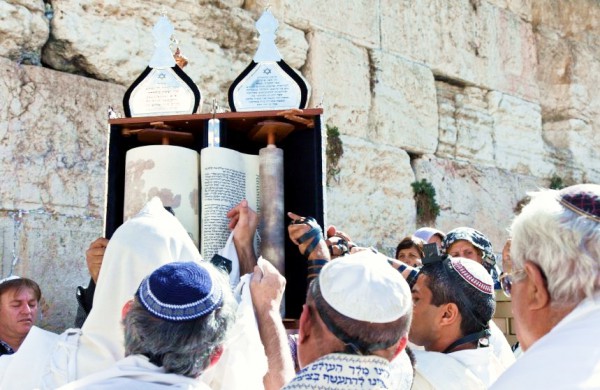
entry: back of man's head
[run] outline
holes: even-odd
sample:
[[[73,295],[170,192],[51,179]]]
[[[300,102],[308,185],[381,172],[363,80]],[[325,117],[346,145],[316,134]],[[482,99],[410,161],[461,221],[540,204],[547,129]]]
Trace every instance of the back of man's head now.
[[[570,186],[560,191],[552,190],[545,190],[529,194],[532,198],[529,204],[524,207],[520,215],[516,217],[511,226],[511,257],[513,269],[520,270],[528,260],[538,265],[547,279],[547,287],[553,304],[566,305],[573,304],[600,291],[600,185],[590,184]]]
[[[401,275],[392,268],[384,257],[376,255],[370,251],[364,251],[329,262],[323,269],[319,276],[310,285],[307,304],[313,305],[326,327],[340,342],[343,351],[352,353],[371,354],[376,351],[384,350],[396,345],[401,338],[407,335],[412,317],[412,301],[409,287]]]
[[[39,285],[34,281],[30,279],[22,277],[13,276],[0,280],[0,300],[4,294],[9,291],[14,291],[15,294],[18,294],[25,289],[29,289],[33,291],[35,299],[39,302],[41,299],[42,294]]]
[[[198,264],[194,262],[176,262],[162,266],[142,281],[132,305],[124,320],[126,355],[140,354],[149,358],[151,362],[169,372],[193,378],[198,377],[210,364],[213,359],[218,356],[235,316],[235,302],[229,287],[228,279],[208,263]]]
[[[455,303],[461,315],[460,331],[465,336],[486,330],[495,310],[495,304],[493,284],[492,278],[483,266],[475,261],[468,259],[447,257],[446,260],[424,265],[419,274],[428,276],[428,287],[432,292],[431,304],[438,306],[449,303]]]

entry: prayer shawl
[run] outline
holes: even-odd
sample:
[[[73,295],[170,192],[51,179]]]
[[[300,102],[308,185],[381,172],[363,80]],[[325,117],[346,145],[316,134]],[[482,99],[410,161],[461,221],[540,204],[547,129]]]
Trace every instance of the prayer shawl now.
[[[548,333],[534,343],[493,385],[490,389],[542,389],[546,390],[559,389],[600,389],[600,348],[599,344],[600,336],[600,293],[596,293],[594,297],[585,299],[570,313],[564,318]]]
[[[77,379],[108,368],[124,357],[124,340],[121,313],[123,305],[132,298],[143,278],[162,265],[175,261],[202,261],[201,257],[188,234],[176,218],[165,210],[159,198],[154,198],[134,217],[127,221],[115,232],[106,249],[94,297],[94,306],[81,330],[68,330],[59,336],[45,332],[42,337],[30,338],[30,333],[17,353],[10,355],[18,366],[32,366],[24,371],[7,371],[0,379],[1,389],[15,388],[20,389],[32,388],[53,389]],[[25,377],[34,385],[30,387],[19,386],[19,381]],[[44,364],[37,364],[41,359],[45,360]],[[40,336],[39,331],[34,334]]]
[[[503,366],[507,368],[515,362],[516,358],[506,338],[500,329],[493,320],[489,320],[489,325],[491,333],[489,340],[490,345],[493,349],[495,355]]]
[[[424,389],[465,390],[482,390],[488,388],[506,368],[502,365],[493,352],[492,347],[458,351],[448,354],[426,351],[414,351],[416,359],[415,369],[416,373],[413,389],[418,390]]]
[[[110,389],[149,390],[170,388],[196,390],[207,390],[210,388],[198,380],[171,373],[166,373],[162,367],[158,367],[148,361],[147,357],[139,355],[132,355],[121,360],[112,367],[107,370],[96,373],[61,387],[60,390],[68,390],[87,389],[91,390],[100,389]]]
[[[376,356],[366,356],[336,353],[332,353],[322,357],[302,369],[282,390],[301,389],[320,389],[343,390],[366,389],[392,389],[392,371],[389,363],[386,359]]]

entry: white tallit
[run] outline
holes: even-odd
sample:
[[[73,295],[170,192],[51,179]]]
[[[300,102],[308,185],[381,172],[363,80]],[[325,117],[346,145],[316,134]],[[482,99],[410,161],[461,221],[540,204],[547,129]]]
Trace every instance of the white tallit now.
[[[176,218],[165,210],[159,198],[154,198],[135,216],[123,224],[113,235],[106,249],[94,296],[94,305],[81,330],[68,330],[60,335],[38,332],[33,333],[34,337],[27,337],[19,351],[0,362],[0,373],[5,372],[0,379],[1,389],[29,389],[34,388],[53,389],[84,376],[106,369],[124,357],[124,339],[121,321],[121,313],[123,305],[132,298],[143,278],[162,265],[175,261],[202,261],[201,256],[185,230]],[[30,367],[25,370],[11,369],[11,367]],[[39,365],[30,363],[42,359]],[[7,370],[2,370],[2,366],[9,366]]]

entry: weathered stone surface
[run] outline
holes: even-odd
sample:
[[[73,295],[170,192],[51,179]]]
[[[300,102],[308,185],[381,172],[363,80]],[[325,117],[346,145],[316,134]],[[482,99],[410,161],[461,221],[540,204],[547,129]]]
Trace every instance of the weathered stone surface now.
[[[516,205],[528,192],[548,185],[548,181],[529,176],[515,174],[505,170],[466,163],[440,159],[431,156],[427,156],[413,161],[413,168],[415,172],[416,180],[426,179],[433,185],[436,191],[436,199],[442,211],[436,221],[436,227],[443,231],[447,231],[460,226],[469,226],[480,230],[492,241],[495,251],[499,253],[508,235],[506,230],[514,216],[513,211]]]
[[[472,161],[481,164],[506,169],[519,174],[541,177],[550,177],[554,172],[554,148],[546,143],[542,133],[541,110],[539,104],[526,101],[522,99],[495,91],[490,91],[474,87],[463,87],[439,81],[435,84],[438,92],[438,110],[440,117],[439,125],[440,135],[436,156],[466,161]]]
[[[341,34],[354,42],[367,47],[378,47],[380,44],[379,15],[385,11],[378,3],[368,0],[360,0],[349,3],[338,3],[310,0],[306,1],[282,0],[267,1],[257,0],[247,0],[244,4],[245,9],[251,9],[258,13],[262,12],[269,5],[276,15],[282,15],[285,22],[304,31],[311,31],[315,30],[333,32],[337,35]]]
[[[364,138],[368,138],[368,120],[371,101],[369,69],[369,58],[367,50],[348,41],[326,33],[309,34],[310,47],[305,72],[312,85],[312,93],[311,106],[317,105],[323,97],[326,117],[328,123],[339,127],[341,133]]]
[[[254,23],[258,16],[238,8],[212,2],[181,1],[169,3],[161,2],[99,2],[88,0],[82,2],[70,0],[55,4],[55,15],[52,21],[52,34],[43,54],[44,61],[56,69],[83,74],[129,86],[146,67],[153,53],[154,45],[151,29],[158,19],[160,10],[164,9],[175,29],[174,37],[178,40],[182,51],[191,60],[184,71],[196,82],[205,98],[205,102],[212,102],[213,98],[226,107],[227,97],[226,93],[231,83],[251,61],[258,44]],[[297,68],[303,65],[308,46],[303,33],[280,23],[279,47],[286,62]]]
[[[547,0],[543,1],[531,1],[533,22],[536,26],[542,25],[548,28],[561,31],[562,35],[568,37],[572,37],[589,33],[600,34],[600,6],[596,0],[561,1],[562,0]]]
[[[354,137],[342,136],[344,154],[341,160],[341,171],[337,182],[331,183],[327,190],[327,222],[346,232],[358,243],[362,245],[379,247],[390,253],[404,236],[414,231],[416,214],[411,183],[415,180],[408,154],[401,149],[379,145]]]
[[[496,6],[507,10],[515,14],[524,20],[528,22],[532,22],[532,4],[536,0],[484,0]]]
[[[568,183],[590,182],[595,183],[600,183],[600,165],[598,162],[598,151],[600,147],[600,133],[598,126],[579,119],[568,119],[568,120],[549,122],[543,125],[544,138],[555,147],[551,156],[551,160],[554,164],[554,174],[560,177]]]
[[[515,173],[540,177],[551,177],[555,170],[552,157],[553,149],[547,145],[542,133],[541,109],[538,103],[531,103],[515,97],[492,91],[487,93],[486,99],[488,104],[488,109],[493,120],[493,131],[495,166]]]
[[[448,0],[438,0],[431,2],[417,2],[406,0],[386,0],[381,3],[381,9],[386,11],[381,14],[382,50],[397,53],[428,65],[435,74],[463,81],[487,88],[501,91],[529,99],[537,99],[538,91],[535,79],[536,62],[535,51],[535,41],[531,24],[511,12],[484,1]]]
[[[431,154],[436,150],[438,134],[438,120],[436,100],[436,91],[433,75],[429,69],[404,58],[379,51],[371,51],[372,100],[367,137],[373,142],[399,147],[414,153],[423,154]]]
[[[124,88],[116,85],[33,66],[19,66],[5,59],[0,59],[0,101],[4,102],[0,112],[0,177],[4,177],[0,192],[0,209],[33,209],[42,208],[48,211],[70,214],[99,216],[103,214],[107,126],[107,105],[117,105],[122,99]]]
[[[5,251],[8,246],[16,248],[13,273],[33,279],[40,285],[44,297],[43,314],[40,325],[46,329],[59,332],[68,327],[72,327],[77,308],[75,293],[77,285],[87,284],[89,277],[85,260],[85,251],[90,242],[102,233],[102,220],[53,214],[42,211],[30,211],[32,212],[12,213],[0,212],[0,229],[4,230],[0,236],[5,240],[13,234],[14,241],[4,242],[0,249]],[[1,257],[6,260],[13,258],[13,253],[4,252]],[[12,223],[12,227],[4,228]],[[3,273],[4,277],[9,273]]]
[[[554,148],[552,157],[558,175],[571,180],[599,182],[600,177],[597,159],[600,142],[600,91],[597,87],[600,83],[600,3],[586,0],[577,3],[552,1],[533,2],[533,22],[536,28],[537,54],[541,65],[538,70],[538,78],[541,92],[540,101],[542,108],[543,134],[546,141]]]
[[[6,57],[18,62],[23,63],[39,65],[41,56],[41,50],[48,38],[49,32],[49,23],[47,18],[44,13],[45,10],[44,1],[40,0],[14,0],[10,1],[0,0],[0,57]]]

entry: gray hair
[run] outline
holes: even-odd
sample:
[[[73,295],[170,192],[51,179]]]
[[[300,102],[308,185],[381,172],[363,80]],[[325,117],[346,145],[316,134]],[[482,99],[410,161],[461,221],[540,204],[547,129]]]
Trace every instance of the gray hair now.
[[[529,260],[538,265],[547,279],[547,286],[553,305],[567,305],[577,303],[585,297],[590,297],[600,289],[600,223],[580,215],[564,207],[559,202],[560,196],[557,190],[544,190],[528,194],[533,198],[524,208],[520,215],[516,217],[511,226],[511,257],[514,269],[523,269],[525,261]]]
[[[236,304],[227,280],[220,272],[213,270],[211,274],[214,283],[220,284],[223,294],[221,306],[206,315],[193,320],[181,322],[172,322],[155,317],[142,306],[136,297],[123,322],[125,327],[125,356],[136,354],[146,355],[154,364],[164,367],[165,371],[193,378],[199,377],[209,365],[211,360],[218,348],[222,346],[235,319]]]
[[[371,353],[381,348],[371,347],[384,344],[387,345],[393,345],[403,336],[408,334],[412,317],[412,310],[408,310],[406,314],[393,322],[387,323],[374,323],[356,320],[350,318],[341,314],[329,305],[322,295],[317,277],[311,283],[309,289],[307,302],[312,300],[321,318],[328,317],[335,327],[342,331],[351,338],[357,340],[361,345],[368,346],[372,346],[366,351],[360,351],[364,353]]]

